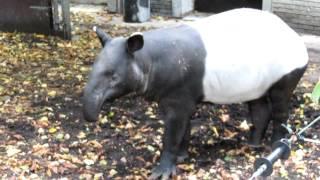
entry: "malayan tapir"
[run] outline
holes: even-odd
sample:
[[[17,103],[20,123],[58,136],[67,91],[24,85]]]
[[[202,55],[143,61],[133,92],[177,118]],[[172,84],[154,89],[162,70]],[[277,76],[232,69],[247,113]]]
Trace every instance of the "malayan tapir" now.
[[[280,124],[287,122],[288,116],[289,100],[308,63],[308,54],[303,39],[278,17],[268,12],[250,9],[236,9],[211,16],[197,21],[149,31],[142,33],[134,33],[128,37],[122,37],[112,38],[98,28],[94,28],[100,40],[103,47],[95,62],[87,84],[84,91],[84,118],[89,121],[96,121],[103,103],[133,92],[142,95],[148,99],[157,101],[164,115],[165,127],[162,150],[159,165],[153,169],[151,178],[166,178],[175,173],[175,166],[178,159],[187,155],[188,144],[190,136],[190,116],[194,113],[197,103],[202,101],[223,104],[247,102],[253,125],[249,139],[251,145],[256,146],[260,144],[270,120],[272,120],[273,128],[272,141],[278,140],[285,135],[286,131]]]

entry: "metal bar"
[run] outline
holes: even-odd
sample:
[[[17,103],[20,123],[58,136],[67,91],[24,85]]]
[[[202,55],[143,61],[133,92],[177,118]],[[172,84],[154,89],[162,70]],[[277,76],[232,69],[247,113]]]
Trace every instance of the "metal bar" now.
[[[310,123],[305,127],[298,132],[297,135],[299,136],[305,131],[319,120],[320,120],[320,116],[318,117]]]
[[[308,138],[304,138],[301,134],[313,125],[320,120],[320,116],[319,116],[306,126],[303,128],[297,133],[293,133],[293,131],[289,128],[283,125],[282,126],[287,129],[290,135],[291,136],[289,140],[287,139],[283,139],[288,141],[277,141],[281,143],[276,142],[275,146],[278,147],[266,158],[260,158],[255,161],[255,167],[256,171],[253,174],[249,179],[249,180],[253,180],[255,178],[259,176],[269,176],[272,172],[273,164],[278,158],[286,159],[288,158],[290,154],[291,141],[295,142],[297,140],[293,140],[293,136],[295,136],[299,139],[303,141],[308,142],[319,144],[320,144],[319,140],[310,139]],[[288,152],[289,152],[289,153],[285,153]]]
[[[318,140],[306,138],[301,139],[306,142],[315,143],[316,144],[320,144],[320,141]]]
[[[249,179],[250,180],[252,180],[260,176],[266,171],[267,167],[267,166],[268,165],[264,164],[260,166],[253,174]]]

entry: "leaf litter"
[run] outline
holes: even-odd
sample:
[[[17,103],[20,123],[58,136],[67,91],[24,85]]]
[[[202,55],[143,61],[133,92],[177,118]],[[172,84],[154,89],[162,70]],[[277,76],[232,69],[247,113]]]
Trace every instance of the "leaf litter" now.
[[[160,156],[160,151],[162,147],[161,140],[163,133],[163,122],[156,103],[144,101],[141,97],[126,96],[110,104],[105,104],[98,123],[88,123],[84,121],[81,112],[81,101],[82,91],[95,57],[101,48],[96,35],[91,30],[92,25],[98,24],[112,36],[126,36],[136,31],[145,31],[151,27],[118,25],[106,23],[114,16],[103,12],[95,14],[76,13],[72,14],[74,40],[69,42],[56,37],[50,37],[38,34],[10,33],[0,32],[0,165],[0,172],[2,179],[15,179],[19,178],[36,179],[59,178],[82,179],[146,179]],[[200,104],[191,119],[193,127],[189,151],[191,157],[178,165],[178,172],[177,179],[247,179],[253,172],[253,163],[255,158],[267,155],[271,151],[266,148],[261,151],[253,151],[245,145],[250,127],[246,105],[222,105]],[[320,161],[319,146],[305,143],[293,148],[290,160],[277,162],[271,178],[298,179],[315,179],[320,176]],[[304,126],[319,114],[319,107],[312,102],[309,96],[316,82],[311,81],[309,76],[316,73],[319,77],[320,61],[317,56],[311,56],[312,61],[292,100],[292,109],[289,123],[292,127],[299,128]],[[319,123],[306,133],[307,137],[320,139]],[[96,16],[100,17],[98,22]]]

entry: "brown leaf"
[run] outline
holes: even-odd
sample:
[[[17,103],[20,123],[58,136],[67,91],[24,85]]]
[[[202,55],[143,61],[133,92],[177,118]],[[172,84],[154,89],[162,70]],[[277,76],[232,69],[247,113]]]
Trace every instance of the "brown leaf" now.
[[[88,146],[100,149],[104,147],[96,140],[92,140],[88,142],[87,141],[87,146]]]
[[[18,140],[24,140],[25,138],[19,134],[15,134],[12,136]]]
[[[227,138],[231,139],[239,133],[236,132],[231,132],[230,130],[226,129],[224,131],[224,136]]]
[[[42,156],[48,154],[50,151],[49,147],[47,145],[43,145],[37,144],[33,146],[32,149],[32,153],[37,155],[38,156]]]
[[[70,169],[74,169],[78,168],[78,166],[68,161],[65,161],[63,164],[64,167]]]

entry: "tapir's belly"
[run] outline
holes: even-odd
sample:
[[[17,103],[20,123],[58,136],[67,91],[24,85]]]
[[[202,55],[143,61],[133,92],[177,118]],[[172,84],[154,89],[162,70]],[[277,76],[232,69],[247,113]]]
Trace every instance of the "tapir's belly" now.
[[[236,103],[248,101],[261,97],[270,87],[273,83],[281,78],[282,74],[281,72],[272,73],[273,69],[270,67],[257,66],[239,65],[232,66],[232,65],[223,67],[221,66],[218,68],[213,68],[207,67],[203,81],[204,101],[223,104]]]
[[[285,75],[298,68],[305,66],[308,61],[308,55],[304,44],[300,37],[279,18],[269,13],[250,9],[239,9],[215,15],[198,22],[189,24],[199,32],[207,54],[205,61],[205,71],[203,80],[204,100],[216,103],[233,103],[249,101],[261,97],[271,86]]]

